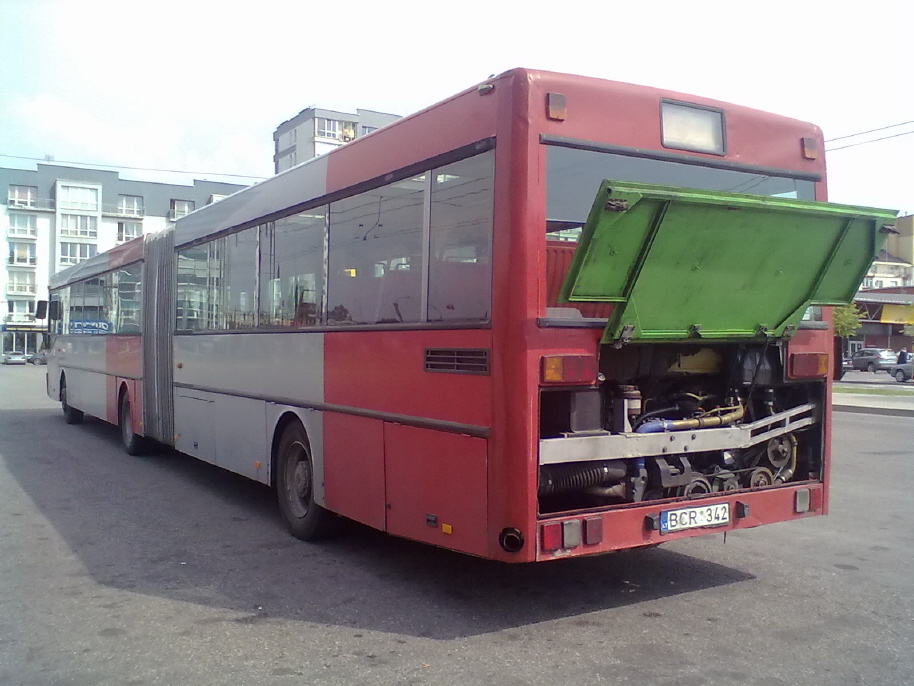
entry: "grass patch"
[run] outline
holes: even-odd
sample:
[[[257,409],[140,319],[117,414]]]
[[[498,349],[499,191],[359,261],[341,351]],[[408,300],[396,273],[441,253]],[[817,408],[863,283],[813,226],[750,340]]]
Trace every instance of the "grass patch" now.
[[[908,388],[889,389],[875,388],[865,388],[842,386],[836,384],[832,387],[834,393],[867,395],[888,396],[914,397],[914,383]]]

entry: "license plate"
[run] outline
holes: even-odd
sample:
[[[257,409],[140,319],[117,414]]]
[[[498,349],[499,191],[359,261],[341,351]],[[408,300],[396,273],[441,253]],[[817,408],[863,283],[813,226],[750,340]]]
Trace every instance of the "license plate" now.
[[[660,533],[667,533],[690,529],[724,526],[730,523],[730,516],[729,503],[720,503],[720,504],[691,507],[660,512]]]

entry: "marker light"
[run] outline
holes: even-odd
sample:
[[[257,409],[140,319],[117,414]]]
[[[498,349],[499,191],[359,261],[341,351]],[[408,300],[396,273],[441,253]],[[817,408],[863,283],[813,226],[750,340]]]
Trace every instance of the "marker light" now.
[[[829,370],[829,359],[827,354],[821,353],[791,353],[789,357],[788,378],[800,378],[823,377],[827,375]]]
[[[559,93],[549,92],[546,97],[547,113],[547,118],[556,121],[565,121],[567,114],[565,96]]]
[[[723,114],[721,110],[683,103],[667,101],[661,101],[661,121],[662,143],[664,147],[692,151],[723,155],[725,151]]]
[[[551,355],[542,357],[541,370],[541,381],[545,384],[590,384],[595,383],[597,376],[597,361],[595,356],[583,355]]]
[[[803,137],[801,140],[802,152],[804,159],[811,160],[816,160],[818,157],[818,143],[816,139],[811,137]]]

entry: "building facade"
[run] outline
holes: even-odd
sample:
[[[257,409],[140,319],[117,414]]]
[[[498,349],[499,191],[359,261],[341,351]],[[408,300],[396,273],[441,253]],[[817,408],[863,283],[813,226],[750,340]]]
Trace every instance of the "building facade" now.
[[[355,138],[369,133],[400,118],[398,115],[387,114],[359,108],[355,114],[311,107],[302,111],[293,118],[282,123],[274,132],[274,172],[279,173],[319,155],[327,152]]]
[[[901,288],[914,286],[914,214],[897,218],[895,226],[895,233],[888,236],[884,247],[878,254],[866,276],[862,285],[863,290],[891,288]]]
[[[138,236],[162,229],[179,217],[245,187],[237,184],[195,180],[192,185],[155,183],[121,179],[118,172],[39,163],[36,170],[0,168],[0,188],[5,190],[0,219],[0,231],[7,243],[8,257],[0,274],[0,353],[11,351],[36,352],[43,348],[45,322],[36,319],[37,300],[47,298],[49,275]]]

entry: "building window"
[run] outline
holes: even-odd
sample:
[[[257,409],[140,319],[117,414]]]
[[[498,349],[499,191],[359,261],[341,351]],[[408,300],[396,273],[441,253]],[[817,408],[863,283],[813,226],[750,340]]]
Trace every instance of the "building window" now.
[[[33,243],[27,243],[9,242],[9,265],[33,266],[36,264],[36,245]]]
[[[144,216],[144,202],[143,197],[139,196],[123,195],[118,195],[118,202],[117,211],[119,215],[140,217]]]
[[[34,300],[11,300],[8,301],[8,313],[11,315],[25,316],[30,315],[34,316],[35,312],[35,304]]]
[[[62,209],[73,209],[97,212],[99,207],[99,189],[77,186],[61,185],[59,189],[58,206]]]
[[[194,201],[175,199],[171,199],[171,219],[175,220],[184,216],[194,211],[195,207]]]
[[[883,280],[879,279],[876,279],[874,283],[876,289],[877,288],[882,288],[883,286]]]
[[[80,215],[62,214],[60,217],[60,236],[71,237],[97,238],[98,219],[96,216],[86,215]]]
[[[9,236],[37,237],[37,217],[34,215],[15,213],[10,213],[9,218],[10,223],[9,232]]]
[[[32,295],[36,294],[36,283],[34,271],[10,271],[7,291],[10,293]]]
[[[865,288],[872,288],[873,286],[873,278],[869,277],[868,277],[864,279],[863,286]]]
[[[82,243],[62,242],[60,245],[60,265],[73,265],[88,259],[97,254],[97,246],[94,244]]]
[[[316,120],[316,136],[320,137],[336,139],[340,138],[341,126],[341,121],[318,117]]]
[[[362,126],[361,129],[361,135],[365,135],[374,131],[379,127],[367,126]]]
[[[37,187],[13,185],[9,187],[8,203],[10,206],[25,207],[35,207],[37,204]]]
[[[125,242],[137,238],[143,234],[142,227],[142,223],[138,222],[118,222],[118,231],[117,242]]]

